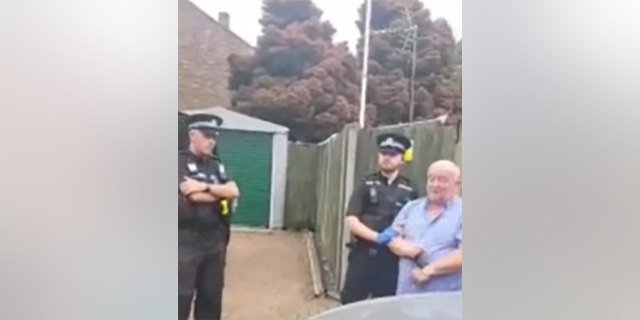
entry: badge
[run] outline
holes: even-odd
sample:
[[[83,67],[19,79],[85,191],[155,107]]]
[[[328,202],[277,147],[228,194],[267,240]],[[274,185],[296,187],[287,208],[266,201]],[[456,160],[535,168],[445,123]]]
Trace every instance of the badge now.
[[[198,171],[198,169],[195,163],[190,163],[186,166],[188,166],[188,170],[193,173]]]

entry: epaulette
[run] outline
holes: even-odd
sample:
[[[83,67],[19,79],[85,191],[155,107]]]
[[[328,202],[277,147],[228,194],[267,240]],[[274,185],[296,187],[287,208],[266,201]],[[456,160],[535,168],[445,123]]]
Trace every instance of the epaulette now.
[[[411,192],[415,191],[413,185],[412,181],[408,178],[404,176],[400,175],[398,178],[399,182],[400,182],[398,186],[399,188],[404,189],[410,192]]]
[[[372,178],[377,178],[379,177],[379,173],[375,172],[373,173],[371,173],[364,176],[365,179]]]
[[[365,181],[369,181],[378,180],[379,178],[379,173],[372,173],[364,176],[363,179]]]

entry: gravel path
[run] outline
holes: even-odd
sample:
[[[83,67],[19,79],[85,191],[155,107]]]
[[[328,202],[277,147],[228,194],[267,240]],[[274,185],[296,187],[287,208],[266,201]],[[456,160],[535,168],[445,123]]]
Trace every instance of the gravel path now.
[[[276,232],[272,234],[234,233],[231,245],[227,269],[227,285],[225,293],[224,312],[223,320],[245,320],[249,319],[272,320],[305,320],[312,316],[336,306],[335,302],[324,299],[314,299],[312,283],[309,266],[308,255],[303,235],[295,233]]]

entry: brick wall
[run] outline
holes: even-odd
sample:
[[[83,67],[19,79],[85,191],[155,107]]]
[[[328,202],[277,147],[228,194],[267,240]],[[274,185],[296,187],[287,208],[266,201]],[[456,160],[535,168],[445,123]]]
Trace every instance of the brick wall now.
[[[186,0],[179,0],[179,110],[188,110],[208,108],[219,106],[226,107],[230,105],[230,95],[227,88],[229,67],[227,59],[232,53],[241,54],[251,54],[253,50],[251,46],[201,11],[194,5]]]

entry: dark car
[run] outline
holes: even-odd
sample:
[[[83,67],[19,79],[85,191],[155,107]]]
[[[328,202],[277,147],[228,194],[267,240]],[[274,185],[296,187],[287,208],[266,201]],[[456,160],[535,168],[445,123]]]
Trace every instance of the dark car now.
[[[339,308],[313,318],[310,320],[418,320],[462,320],[462,293],[442,294],[436,294],[407,296],[372,300]]]

